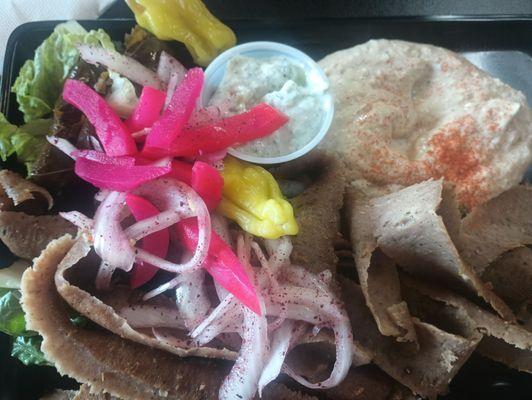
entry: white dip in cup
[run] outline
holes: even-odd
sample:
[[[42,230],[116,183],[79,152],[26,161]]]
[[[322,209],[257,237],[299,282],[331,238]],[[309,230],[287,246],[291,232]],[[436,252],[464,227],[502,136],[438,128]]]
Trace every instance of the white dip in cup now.
[[[220,85],[225,75],[228,63],[234,56],[242,56],[260,59],[275,57],[285,57],[295,62],[305,70],[307,85],[319,88],[322,92],[319,97],[321,104],[322,117],[314,132],[307,134],[312,137],[307,143],[287,154],[276,156],[263,156],[247,153],[237,148],[230,148],[228,153],[240,159],[259,164],[273,164],[286,162],[302,156],[314,148],[325,136],[331,124],[334,112],[334,105],[327,77],[317,63],[304,53],[290,46],[281,43],[262,41],[258,42],[251,42],[236,46],[224,52],[211,62],[205,72],[205,82],[201,99],[203,106],[207,106],[211,98]]]

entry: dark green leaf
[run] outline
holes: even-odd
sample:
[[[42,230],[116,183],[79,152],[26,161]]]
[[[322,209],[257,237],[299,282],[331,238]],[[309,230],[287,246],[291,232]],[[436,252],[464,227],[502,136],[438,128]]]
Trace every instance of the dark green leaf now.
[[[11,355],[17,358],[26,365],[54,366],[45,357],[40,348],[43,339],[39,336],[28,337],[22,336],[18,336],[13,343]]]
[[[88,322],[87,318],[81,315],[76,313],[77,314],[73,314],[69,317],[72,324],[77,327],[83,328],[87,326]]]
[[[20,304],[20,293],[18,290],[0,289],[0,331],[13,336],[23,335],[27,334],[25,325],[24,314]]]

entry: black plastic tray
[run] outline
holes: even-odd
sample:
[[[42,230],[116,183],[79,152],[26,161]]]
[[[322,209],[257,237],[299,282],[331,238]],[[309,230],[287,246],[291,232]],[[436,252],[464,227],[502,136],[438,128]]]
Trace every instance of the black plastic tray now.
[[[425,18],[413,17],[409,18],[361,19],[350,18],[340,19],[286,19],[234,20],[226,21],[236,32],[239,42],[258,40],[280,41],[298,47],[317,60],[331,52],[361,43],[373,38],[390,38],[429,43],[459,51],[518,50],[532,56],[532,18],[477,18],[457,17]],[[508,369],[501,365],[474,355],[466,364],[451,384],[451,393],[443,398],[449,400],[484,399],[532,399],[532,376]],[[0,400],[22,399],[36,399],[55,387],[74,388],[75,382],[59,377],[52,368],[27,368],[9,356],[9,339],[0,333]],[[14,95],[9,91],[20,68],[26,59],[32,58],[35,48],[48,36],[59,21],[27,23],[17,28],[12,34],[7,45],[2,80],[0,109],[12,123],[21,122]],[[102,28],[108,32],[114,40],[120,41],[135,22],[129,19],[102,20],[94,21],[79,21],[88,29]]]

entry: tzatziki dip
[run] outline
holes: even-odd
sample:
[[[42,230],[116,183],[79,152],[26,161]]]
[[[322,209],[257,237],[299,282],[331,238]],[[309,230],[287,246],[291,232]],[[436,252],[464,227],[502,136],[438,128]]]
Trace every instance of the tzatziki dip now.
[[[322,99],[323,94],[328,88],[324,85],[314,85],[308,78],[305,68],[300,63],[287,57],[281,56],[258,58],[238,55],[230,59],[222,82],[209,101],[210,105],[219,106],[223,111],[225,116],[231,116],[247,110],[260,103],[264,102],[278,109],[289,117],[288,123],[271,135],[245,144],[237,147],[238,151],[246,154],[264,157],[275,157],[289,154],[303,147],[312,140],[319,131],[326,113]]]

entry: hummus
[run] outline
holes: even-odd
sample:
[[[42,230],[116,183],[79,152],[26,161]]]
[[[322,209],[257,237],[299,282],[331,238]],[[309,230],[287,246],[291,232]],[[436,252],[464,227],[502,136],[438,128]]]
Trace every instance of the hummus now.
[[[321,98],[326,87],[318,87],[311,85],[308,81],[305,69],[298,63],[286,57],[255,58],[243,56],[235,56],[229,62],[222,83],[210,100],[210,104],[226,110],[225,115],[229,116],[243,112],[262,102],[267,103],[281,111],[289,117],[288,123],[271,135],[237,147],[240,152],[254,156],[271,157],[287,155],[305,146],[318,132],[325,116],[325,112]]]
[[[368,192],[376,187],[381,191],[409,185],[434,177],[442,177],[456,184],[459,202],[469,208],[486,201],[518,183],[522,178],[532,158],[532,115],[523,94],[480,70],[459,55],[439,47],[399,41],[374,40],[330,55],[319,62],[329,79],[335,102],[336,113],[327,138],[320,146],[337,153],[345,160],[352,185]]]

